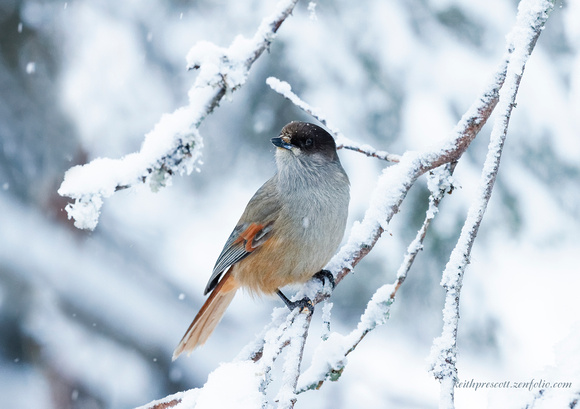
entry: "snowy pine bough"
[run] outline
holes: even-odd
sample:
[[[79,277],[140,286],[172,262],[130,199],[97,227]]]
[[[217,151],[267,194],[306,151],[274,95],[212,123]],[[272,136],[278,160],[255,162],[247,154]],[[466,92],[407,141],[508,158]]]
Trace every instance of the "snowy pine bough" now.
[[[397,294],[422,246],[431,222],[438,214],[439,204],[453,188],[453,172],[458,161],[494,111],[496,115],[477,193],[473,200],[457,243],[450,256],[441,281],[446,293],[442,335],[434,340],[429,361],[432,375],[441,382],[439,408],[454,408],[454,387],[457,381],[457,328],[459,321],[459,303],[464,272],[470,261],[471,250],[491,195],[498,170],[509,121],[525,65],[554,5],[552,0],[523,0],[519,5],[517,21],[507,39],[506,53],[488,85],[476,99],[443,143],[425,149],[396,155],[350,140],[328,123],[321,110],[313,108],[292,91],[290,84],[271,77],[266,81],[271,88],[326,125],[336,138],[338,147],[360,152],[368,156],[395,163],[385,168],[376,185],[364,218],[354,226],[345,244],[327,266],[338,285],[372,249],[397,213],[409,190],[422,175],[427,175],[430,198],[423,224],[408,247],[393,283],[384,284],[376,290],[355,328],[346,336],[329,330],[332,303],[328,301],[333,289],[316,282],[308,283],[295,297],[309,296],[314,304],[323,303],[323,321],[327,328],[317,346],[309,366],[302,371],[304,346],[308,337],[311,315],[279,308],[274,310],[271,321],[255,339],[241,351],[233,362],[223,364],[211,373],[204,387],[179,393],[146,405],[141,408],[260,408],[265,407],[292,408],[302,392],[319,388],[327,381],[337,381],[347,366],[348,356],[372,329],[386,323]],[[298,0],[281,0],[276,7],[276,11],[264,19],[252,38],[237,37],[227,49],[208,42],[196,43],[187,56],[188,68],[199,70],[195,84],[189,92],[189,104],[163,117],[146,136],[140,151],[118,159],[97,159],[86,165],[74,167],[67,172],[58,193],[76,200],[66,208],[78,228],[95,229],[103,200],[116,192],[145,182],[154,192],[170,184],[173,175],[191,173],[200,157],[203,144],[198,129],[201,122],[226,98],[244,84],[252,65],[269,46],[282,22],[290,16]],[[272,394],[273,371],[279,357],[282,361],[281,386]],[[223,384],[237,386],[224,391]],[[314,11],[312,2],[308,10]]]

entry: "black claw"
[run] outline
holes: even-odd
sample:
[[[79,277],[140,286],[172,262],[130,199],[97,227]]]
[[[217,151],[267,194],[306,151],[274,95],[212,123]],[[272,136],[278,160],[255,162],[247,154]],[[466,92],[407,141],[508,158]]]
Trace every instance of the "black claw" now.
[[[301,300],[295,301],[290,301],[279,289],[277,292],[278,295],[289,309],[291,311],[298,308],[300,313],[304,313],[305,311],[309,314],[313,314],[314,310],[314,305],[310,299],[311,298],[305,297]]]
[[[333,274],[328,270],[323,269],[316,273],[313,277],[321,281],[323,286],[325,285],[327,280],[330,284],[333,291],[336,285]]]

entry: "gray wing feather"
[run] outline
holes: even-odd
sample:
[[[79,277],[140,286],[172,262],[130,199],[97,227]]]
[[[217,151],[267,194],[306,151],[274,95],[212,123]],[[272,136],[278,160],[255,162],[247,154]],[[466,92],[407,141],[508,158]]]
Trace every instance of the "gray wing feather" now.
[[[231,234],[218,257],[211,276],[204,291],[204,295],[213,290],[219,281],[223,272],[231,266],[244,258],[251,253],[246,251],[244,246],[234,246],[233,243],[239,236],[240,232],[244,231],[249,224],[245,223],[236,227]]]
[[[234,264],[240,261],[252,253],[247,251],[244,245],[232,244],[238,239],[240,234],[246,230],[253,223],[257,223],[265,225],[264,229],[257,234],[252,243],[253,247],[257,247],[264,242],[271,236],[273,228],[272,224],[280,212],[281,206],[275,185],[277,176],[276,175],[265,183],[255,194],[249,202],[236,227],[231,234],[217,260],[210,278],[204,292],[204,295],[213,290],[219,281],[224,271]]]

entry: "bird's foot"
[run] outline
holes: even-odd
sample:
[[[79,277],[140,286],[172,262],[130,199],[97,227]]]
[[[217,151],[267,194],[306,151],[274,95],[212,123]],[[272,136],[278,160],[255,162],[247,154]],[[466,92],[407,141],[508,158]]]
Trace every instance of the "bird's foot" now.
[[[331,286],[331,287],[333,291],[336,285],[334,277],[332,273],[328,270],[323,269],[316,273],[313,277],[314,278],[320,280],[323,286],[326,284],[327,280]]]
[[[314,311],[314,305],[309,297],[305,297],[302,299],[295,301],[290,301],[279,289],[277,292],[278,295],[289,309],[291,312],[298,307],[299,313],[306,313],[312,315]]]

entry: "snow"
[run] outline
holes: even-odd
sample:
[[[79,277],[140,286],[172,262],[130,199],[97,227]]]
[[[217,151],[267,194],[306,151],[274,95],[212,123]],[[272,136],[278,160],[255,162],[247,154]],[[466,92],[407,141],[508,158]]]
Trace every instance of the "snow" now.
[[[297,96],[292,90],[291,86],[288,82],[282,81],[274,77],[267,77],[266,82],[273,90],[286,98],[295,105],[316,118],[325,125],[326,123],[326,117],[319,108],[312,107]],[[328,127],[335,136],[337,140],[337,144],[341,143],[341,133],[336,129]]]
[[[347,242],[331,260],[326,268],[332,271],[339,271],[345,266],[350,268],[352,261],[352,255],[356,253],[358,249],[372,244],[381,228],[388,232],[388,225],[391,219],[396,213],[409,188],[417,176],[418,159],[422,156],[416,152],[409,152],[402,156],[400,162],[395,165],[385,168],[377,183],[370,200],[369,206],[362,221],[353,223]]]
[[[305,313],[297,314],[297,317],[292,326],[288,327],[285,336],[289,341],[289,346],[287,347],[282,368],[283,374],[281,379],[282,385],[279,389],[274,399],[275,402],[279,402],[278,408],[283,409],[290,409],[294,406],[293,403],[296,399],[296,386],[297,380],[300,374],[300,369],[303,353],[304,345],[310,322]]]
[[[316,388],[319,382],[326,380],[336,381],[340,376],[347,363],[347,355],[353,351],[356,346],[365,335],[376,327],[385,324],[389,317],[390,307],[393,301],[391,297],[395,287],[392,285],[384,285],[377,290],[369,302],[356,328],[345,336],[334,332],[326,336],[319,344],[314,352],[311,364],[307,370],[300,377],[297,389],[301,391]]]
[[[67,211],[69,219],[74,219],[75,228],[93,230],[97,226],[100,214],[100,210],[103,204],[103,201],[99,195],[91,195],[88,200],[81,198],[77,199],[74,205],[69,203],[65,206],[65,210]]]
[[[36,71],[36,63],[34,62],[28,62],[26,66],[26,73],[29,74],[34,74]]]
[[[62,196],[74,198],[76,202],[65,207],[70,218],[75,218],[75,227],[93,230],[98,222],[103,199],[109,197],[120,187],[125,188],[143,182],[149,184],[153,192],[171,183],[171,175],[176,174],[191,173],[200,157],[203,144],[197,128],[201,122],[219,100],[221,87],[225,89],[225,94],[228,98],[232,92],[245,83],[251,63],[274,37],[272,23],[292,9],[295,0],[278,2],[276,11],[271,15],[263,19],[256,33],[251,40],[238,35],[227,50],[206,41],[199,42],[188,52],[187,59],[189,68],[199,68],[200,72],[193,86],[189,92],[189,105],[178,109],[170,114],[164,114],[159,121],[147,135],[139,152],[127,155],[118,160],[97,159],[89,164],[75,167],[68,171],[58,192]],[[108,165],[108,169],[103,169],[103,164]]]
[[[223,409],[235,407],[242,409],[253,409],[262,407],[264,400],[264,396],[258,390],[263,379],[263,375],[259,373],[256,363],[249,361],[244,362],[226,363],[221,365],[208,376],[207,382],[201,390],[190,400],[186,394],[183,399],[182,403],[176,409],[191,409]]]
[[[212,43],[205,41],[199,42],[191,48],[186,57],[188,69],[199,69],[196,83],[201,84],[207,84],[213,87],[218,87],[220,83],[224,83],[227,90],[233,90],[244,84],[247,77],[246,64],[259,44],[255,44],[252,40],[244,38],[243,36],[237,36],[232,43],[229,48],[219,47]]]
[[[508,49],[513,50],[510,54],[505,81],[501,90],[499,101],[496,108],[497,114],[491,134],[487,154],[483,166],[477,194],[470,207],[458,241],[451,254],[442,276],[441,285],[446,289],[445,305],[443,311],[443,328],[441,336],[434,340],[429,360],[431,369],[435,377],[441,381],[441,389],[440,408],[453,408],[454,387],[457,381],[457,354],[456,341],[458,329],[460,292],[463,284],[463,274],[471,259],[471,250],[481,222],[486,211],[498,170],[508,125],[522,73],[530,52],[530,45],[534,36],[539,13],[550,6],[545,2],[532,3],[525,8],[523,1],[519,6],[518,22],[508,37]]]
[[[261,48],[265,47],[275,36],[272,30],[272,24],[294,6],[295,0],[283,0],[276,3],[277,10],[263,19],[255,34],[251,39],[238,34],[227,49],[205,41],[198,42],[187,54],[188,69],[199,68],[200,72],[197,78],[196,85],[206,84],[214,87],[221,83],[225,84],[227,95],[245,83],[251,63]]]
[[[311,21],[315,21],[317,20],[316,9],[317,3],[312,1],[311,0],[308,4],[307,10],[309,11],[309,18]]]
[[[310,105],[293,92],[291,86],[288,82],[280,80],[274,77],[268,77],[266,80],[267,85],[269,85],[271,89],[280,94],[290,101],[296,106],[319,121],[326,126],[335,139],[337,146],[337,150],[346,147],[354,150],[358,149],[369,156],[374,156],[385,160],[398,161],[399,157],[384,151],[378,150],[367,144],[359,144],[346,137],[337,127],[328,122],[327,117],[319,108]]]
[[[304,390],[316,388],[319,382],[330,378],[330,373],[339,374],[349,361],[346,357],[346,351],[353,345],[348,345],[348,341],[345,336],[334,332],[324,341],[319,344],[314,352],[312,360],[307,370],[301,375],[297,389]]]
[[[160,170],[149,174],[151,169],[155,169],[161,159],[170,155],[180,144],[191,146],[179,162],[175,164],[172,168],[175,173],[185,173],[190,174],[201,155],[202,140],[198,132],[189,128],[191,120],[195,118],[196,111],[184,108],[176,110],[173,114],[164,114],[153,130],[147,134],[140,152],[127,155],[120,159],[97,158],[90,163],[85,165],[76,166],[68,170],[58,192],[62,196],[67,196],[76,199],[75,203],[67,205],[66,209],[69,214],[69,218],[75,218],[75,227],[92,230],[97,226],[103,199],[113,195],[119,188],[128,187],[141,181],[147,179],[152,190],[156,191],[171,183],[171,178],[168,173]]]
[[[49,210],[11,198],[24,186],[0,170],[2,228],[0,234],[0,313],[29,310],[14,318],[43,353],[41,364],[24,354],[0,356],[1,399],[17,407],[36,402],[48,409],[54,393],[42,368],[63,366],[75,388],[65,394],[80,401],[87,390],[108,408],[130,407],[181,389],[195,389],[177,395],[186,407],[195,406],[207,377],[220,362],[235,356],[243,344],[255,339],[238,357],[259,350],[272,306],[280,305],[279,300],[238,297],[209,343],[192,357],[167,367],[166,359],[203,301],[200,294],[216,257],[248,198],[270,173],[271,152],[260,151],[281,119],[296,119],[289,103],[263,87],[266,76],[284,78],[309,105],[319,107],[334,129],[340,128],[353,144],[371,152],[434,149],[476,96],[501,57],[503,37],[515,20],[515,5],[509,1],[442,1],[417,4],[369,2],[317,6],[314,22],[306,3],[298,7],[251,76],[232,77],[228,87],[246,81],[238,96],[204,120],[204,172],[191,178],[151,179],[155,186],[173,185],[156,196],[145,189],[125,190],[106,201],[116,185],[142,177],[141,172],[122,180],[137,167],[110,164],[83,181],[67,180],[81,195],[75,208],[90,228],[102,210],[97,231],[88,234],[61,226],[62,221],[45,217]],[[578,382],[578,311],[570,303],[577,298],[578,212],[574,173],[578,160],[577,122],[579,78],[577,1],[556,10],[524,74],[496,187],[481,227],[462,288],[457,361],[459,379],[527,381],[532,378]],[[456,188],[436,210],[427,208],[426,194],[436,191],[445,174],[420,179],[394,216],[385,203],[396,204],[407,193],[396,185],[413,178],[414,158],[406,156],[401,167],[345,150],[338,152],[354,186],[346,245],[331,265],[336,269],[353,262],[348,256],[358,245],[371,242],[379,227],[388,229],[373,250],[337,288],[330,303],[317,308],[306,347],[299,387],[308,386],[347,362],[338,382],[326,381],[320,389],[295,395],[289,386],[279,395],[286,402],[297,396],[296,407],[435,407],[441,387],[423,363],[434,337],[440,335],[441,289],[436,285],[469,203],[475,197],[488,132],[485,127],[452,176]],[[143,140],[167,111],[169,126],[177,105],[201,110],[214,89],[192,87],[202,71],[183,72],[183,57],[196,40],[224,45],[210,58],[211,50],[198,52],[198,58],[221,64],[219,53],[244,49],[252,43],[255,28],[274,5],[260,0],[248,6],[229,1],[167,11],[168,3],[143,5],[109,2],[98,9],[88,3],[68,3],[66,18],[56,17],[66,38],[61,86],[68,96],[63,103],[89,158],[121,158],[126,152],[149,150],[151,159],[174,146],[171,138]],[[264,359],[270,366],[253,374],[251,368],[222,368],[246,377],[245,392],[219,367],[206,386],[208,392],[229,384],[244,397],[254,390],[258,407],[278,394],[285,364],[295,372],[296,363],[274,354],[283,334],[275,331],[268,338]],[[389,324],[371,331],[350,355],[343,357],[363,328],[386,316],[379,302],[390,294],[383,284],[393,282],[401,256],[428,210],[435,217],[420,254],[390,311]],[[455,390],[456,407],[523,407],[529,403],[548,408],[552,399],[566,404],[572,391],[552,390],[533,400],[538,391]],[[569,164],[544,180],[533,171],[541,157],[526,156],[520,148],[544,146],[557,165]],[[479,28],[481,44],[468,43],[454,25],[441,25],[440,16],[453,9],[466,26]],[[45,8],[27,2],[24,30],[50,24]],[[284,324],[288,310],[277,307],[266,331]],[[375,288],[384,288],[360,323],[360,317]],[[18,292],[22,286],[48,290],[52,295]],[[184,174],[201,165],[200,157],[182,167]],[[40,61],[23,53],[19,70],[24,74],[27,61]],[[182,125],[176,119],[174,133],[192,121],[184,111]],[[58,338],[45,323],[52,317],[60,332]],[[39,190],[34,196],[43,203],[51,201]],[[16,307],[14,293],[30,307]],[[126,399],[120,399],[116,388],[127,389]],[[156,64],[151,56],[163,56],[165,64]],[[445,347],[454,340],[445,333]],[[98,367],[101,378],[88,370]]]
[[[323,324],[321,338],[323,340],[327,340],[330,334],[331,318],[331,314],[333,303],[325,300],[322,307],[322,326]]]
[[[154,401],[135,409],[145,409],[168,402],[174,401],[179,402],[171,407],[177,409],[223,409],[227,408],[254,409],[264,407],[264,395],[258,391],[264,375],[260,373],[258,365],[250,361],[240,361],[230,363],[223,363],[209,374],[207,381],[201,388],[197,388],[171,395],[159,400]]]

